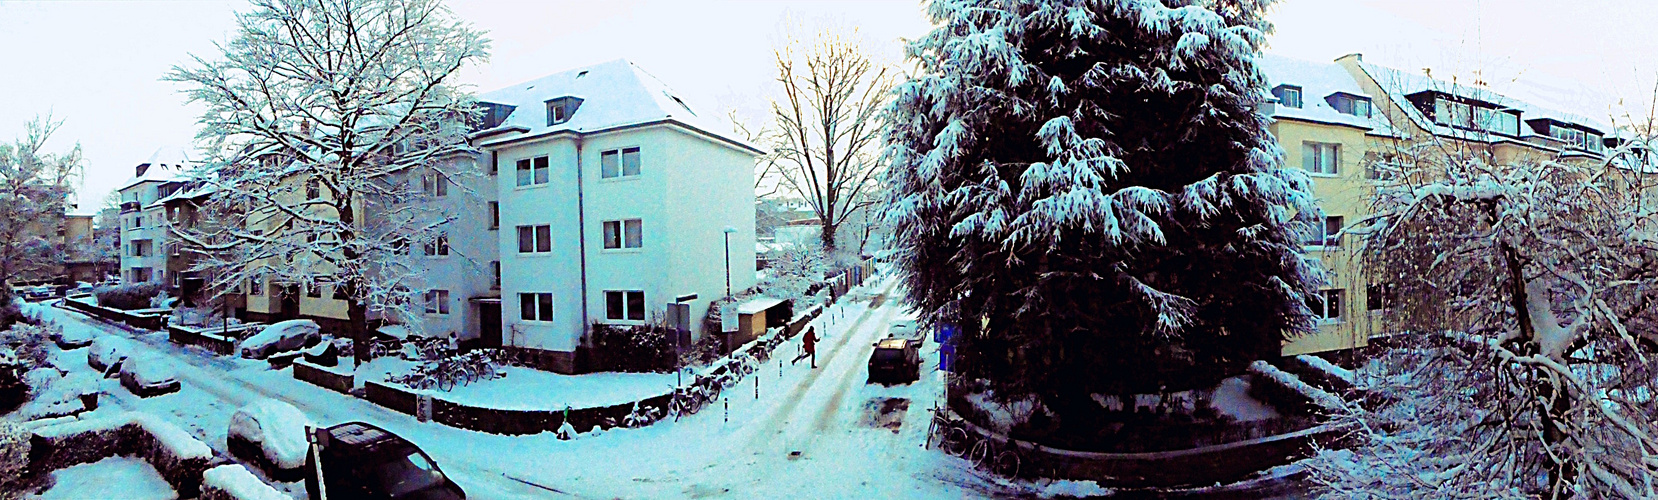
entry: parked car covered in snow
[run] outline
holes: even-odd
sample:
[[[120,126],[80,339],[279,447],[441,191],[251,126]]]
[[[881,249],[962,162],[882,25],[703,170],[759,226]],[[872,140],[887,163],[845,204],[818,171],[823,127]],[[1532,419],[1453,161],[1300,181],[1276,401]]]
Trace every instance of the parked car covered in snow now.
[[[94,336],[90,329],[73,327],[63,329],[62,332],[54,335],[54,341],[61,349],[68,350],[76,349],[90,345],[94,340]]]
[[[131,346],[127,340],[115,337],[103,336],[93,341],[87,355],[89,366],[104,373],[106,377],[112,374],[129,355]]]
[[[921,341],[901,338],[887,338],[875,343],[875,348],[871,355],[868,365],[868,383],[908,383],[919,379],[920,359],[918,349]]]
[[[328,488],[326,498],[383,499],[465,499],[465,492],[444,474],[435,462],[412,443],[392,433],[363,422],[350,422],[314,431],[319,453],[306,455],[305,484],[312,500],[325,498],[319,488],[317,473],[319,457],[323,483]]]
[[[320,327],[314,321],[305,319],[278,322],[266,327],[258,333],[243,340],[238,347],[243,358],[262,359],[276,353],[290,351],[313,345],[321,340]]]
[[[176,372],[170,361],[158,356],[140,356],[128,358],[120,365],[120,383],[136,396],[145,397],[177,391],[181,388]]]
[[[232,453],[254,459],[273,476],[286,480],[293,480],[299,478],[305,465],[308,448],[306,429],[312,426],[310,420],[293,405],[269,398],[257,400],[236,410],[231,417],[227,434],[227,443]]]
[[[53,286],[46,285],[27,287],[23,292],[23,296],[26,301],[40,301],[50,299],[56,296],[56,291]]]

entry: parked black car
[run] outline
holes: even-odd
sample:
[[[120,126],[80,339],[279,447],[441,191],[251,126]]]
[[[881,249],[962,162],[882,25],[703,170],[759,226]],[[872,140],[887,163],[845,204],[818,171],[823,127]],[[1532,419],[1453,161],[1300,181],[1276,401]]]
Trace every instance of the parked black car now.
[[[912,339],[890,338],[877,342],[869,360],[868,383],[880,382],[893,384],[914,382],[919,379],[920,361],[919,352],[920,342]]]
[[[464,491],[444,474],[433,460],[411,442],[368,423],[350,422],[323,429],[314,429],[312,438],[319,451],[306,454],[305,484],[311,500],[323,499],[316,471],[320,455],[323,484],[328,488],[327,498],[385,499],[460,500],[465,498]]]

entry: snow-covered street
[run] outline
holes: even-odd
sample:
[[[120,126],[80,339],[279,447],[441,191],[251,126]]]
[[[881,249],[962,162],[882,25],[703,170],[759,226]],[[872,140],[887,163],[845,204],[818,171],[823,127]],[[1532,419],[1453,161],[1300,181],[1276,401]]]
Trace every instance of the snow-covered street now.
[[[289,368],[271,370],[266,362],[228,358],[168,343],[163,333],[137,333],[58,308],[33,306],[44,317],[67,328],[137,339],[136,355],[160,354],[175,362],[183,388],[179,392],[144,399],[133,396],[112,379],[101,382],[111,406],[163,415],[222,452],[230,413],[247,402],[264,396],[292,403],[321,426],[360,419],[396,432],[423,448],[474,498],[705,498],[797,497],[810,498],[956,498],[1013,492],[971,470],[964,461],[922,448],[931,408],[941,389],[935,344],[923,348],[923,379],[918,383],[888,387],[865,383],[870,350],[904,308],[893,296],[895,281],[883,277],[856,289],[813,323],[820,333],[817,370],[807,361],[789,363],[800,349],[798,338],[779,347],[774,358],[698,414],[637,429],[596,432],[563,442],[550,433],[513,437],[474,432],[425,421],[293,379]],[[86,371],[83,348],[58,354],[66,368]],[[302,496],[298,483],[287,483],[286,490]]]

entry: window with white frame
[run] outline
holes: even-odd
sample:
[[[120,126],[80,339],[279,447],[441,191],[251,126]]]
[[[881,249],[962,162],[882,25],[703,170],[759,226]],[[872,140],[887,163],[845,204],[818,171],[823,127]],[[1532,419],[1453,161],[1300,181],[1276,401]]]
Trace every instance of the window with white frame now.
[[[320,180],[313,178],[308,178],[305,183],[306,195],[306,200],[315,200],[320,198]]]
[[[521,159],[516,162],[517,180],[517,187],[547,184],[549,180],[549,161],[547,156],[540,156],[532,158]]]
[[[604,236],[603,240],[605,249],[633,249],[642,248],[642,219],[626,219],[620,220],[604,221],[603,226]]]
[[[635,176],[641,175],[640,154],[640,147],[631,147],[605,151],[601,153],[601,177],[605,179]]]
[[[552,321],[553,307],[552,294],[543,292],[534,292],[530,293],[519,293],[521,317],[523,321],[538,321],[545,322]]]
[[[489,230],[498,230],[500,223],[500,217],[499,202],[495,201],[489,201],[488,206],[490,219]]]
[[[450,252],[448,239],[446,233],[440,233],[431,241],[427,242],[424,246],[424,254],[429,257],[448,256]]]
[[[1299,108],[1303,107],[1302,98],[1302,87],[1285,84],[1274,88],[1272,92],[1279,100],[1283,106],[1291,108]]]
[[[645,319],[645,307],[644,292],[635,290],[611,290],[605,291],[606,305],[606,320],[617,320],[640,321]]]
[[[422,188],[422,192],[429,196],[442,197],[447,196],[448,192],[448,179],[439,173],[433,172],[421,176]]]
[[[249,280],[249,294],[257,296],[264,294],[263,278],[256,277]]]
[[[519,253],[546,253],[551,252],[550,225],[523,225],[517,226]]]
[[[1309,305],[1316,318],[1330,322],[1341,321],[1343,316],[1344,290],[1340,289],[1321,290]]]
[[[1338,174],[1340,161],[1340,145],[1331,143],[1304,142],[1302,156],[1304,169],[1311,173],[1333,175]]]
[[[493,290],[499,290],[501,287],[501,266],[500,261],[491,261],[490,266],[492,275],[491,288]]]
[[[1392,306],[1395,302],[1396,297],[1395,294],[1396,287],[1391,283],[1381,283],[1377,284],[1367,285],[1366,296],[1367,310],[1372,311],[1380,311]]]
[[[448,290],[433,289],[435,290],[428,290],[425,295],[425,312],[428,314],[434,314],[445,315],[450,314],[450,310],[449,299],[450,295]]]

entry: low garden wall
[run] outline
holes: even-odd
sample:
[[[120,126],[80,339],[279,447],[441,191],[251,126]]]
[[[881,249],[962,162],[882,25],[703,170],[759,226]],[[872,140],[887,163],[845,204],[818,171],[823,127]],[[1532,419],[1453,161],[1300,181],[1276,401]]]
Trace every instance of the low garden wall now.
[[[354,372],[341,373],[328,367],[319,366],[302,359],[295,359],[292,364],[294,378],[303,381],[338,392],[349,394],[354,386]]]
[[[1272,467],[1286,464],[1314,453],[1314,445],[1327,446],[1337,444],[1347,431],[1346,427],[1336,424],[1325,424],[1281,434],[1223,444],[1178,450],[1137,453],[1086,452],[1054,448],[1026,441],[1014,440],[965,420],[960,420],[972,440],[989,438],[998,443],[1011,442],[1022,450],[1021,473],[1053,479],[1092,480],[1103,486],[1125,488],[1202,486],[1235,482]]]
[[[79,300],[66,299],[61,302],[68,307],[108,321],[124,323],[135,328],[146,330],[161,330],[166,327],[169,314],[164,312],[152,312],[145,310],[129,311],[105,307],[84,302]]]
[[[536,434],[545,431],[557,431],[567,420],[577,432],[587,432],[597,429],[608,429],[620,426],[633,411],[635,403],[630,402],[607,406],[583,408],[535,410],[513,410],[478,407],[448,401],[440,397],[432,397],[432,419],[444,425],[476,431],[508,435]],[[368,400],[390,409],[412,415],[418,412],[419,396],[403,388],[371,381],[365,381],[365,393]],[[637,403],[642,410],[656,410],[655,414],[665,414],[671,398],[670,393],[643,399]]]
[[[182,498],[193,498],[199,494],[204,471],[222,462],[207,445],[176,426],[148,415],[133,413],[120,413],[40,427],[33,430],[30,446],[29,471],[43,473],[80,464],[92,463],[113,456],[130,456],[140,458],[151,464]]]
[[[228,328],[204,328],[188,327],[180,325],[167,325],[166,330],[172,343],[188,346],[198,346],[220,355],[232,355],[236,353],[237,336],[262,325],[256,324],[243,324]]]

